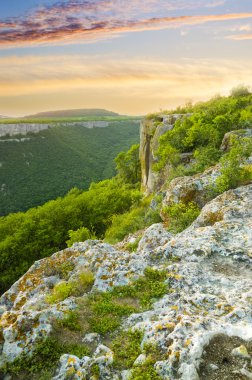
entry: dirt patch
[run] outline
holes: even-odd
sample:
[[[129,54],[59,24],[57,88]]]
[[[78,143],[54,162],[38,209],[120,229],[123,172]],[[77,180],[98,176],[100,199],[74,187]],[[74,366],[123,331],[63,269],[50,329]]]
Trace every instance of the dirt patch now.
[[[199,374],[200,380],[248,380],[248,377],[240,373],[240,370],[245,367],[249,371],[251,372],[251,359],[249,359],[238,357],[232,355],[232,350],[237,347],[244,345],[251,356],[252,352],[252,341],[247,342],[238,337],[229,337],[223,334],[218,334],[220,335],[215,336],[205,348],[202,357],[202,362],[199,368]]]

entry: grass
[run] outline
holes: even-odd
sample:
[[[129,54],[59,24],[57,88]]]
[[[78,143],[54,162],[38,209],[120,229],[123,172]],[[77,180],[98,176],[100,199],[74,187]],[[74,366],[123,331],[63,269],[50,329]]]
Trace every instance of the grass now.
[[[138,330],[134,331],[130,330],[128,331],[123,331],[113,340],[111,344],[111,348],[114,353],[114,358],[113,367],[120,370],[130,368],[132,367],[135,360],[141,353],[141,347],[140,347],[143,337],[143,333]]]
[[[128,251],[133,252],[137,250],[139,243],[142,237],[143,236],[139,236],[138,239],[137,237],[133,243],[128,243],[126,246],[127,250],[130,250]]]
[[[153,302],[167,293],[169,287],[164,282],[167,277],[165,272],[156,270],[151,268],[146,268],[144,275],[129,285],[114,287],[111,291],[105,292],[94,292],[77,299],[78,305],[78,309],[67,314],[63,320],[57,322],[58,326],[66,328],[73,331],[80,331],[84,334],[90,332],[100,333],[103,336],[112,333],[120,327],[123,319],[133,313],[142,311],[151,308]],[[63,292],[64,296],[67,293]],[[55,292],[52,296],[55,297]]]
[[[66,281],[62,281],[56,284],[53,289],[51,294],[47,295],[46,300],[48,303],[52,304],[60,302],[71,296],[78,296],[90,290],[94,282],[94,277],[91,271],[84,271],[83,272],[79,274],[77,279],[76,280]]]
[[[28,379],[41,380],[48,380],[52,378],[61,355],[66,353],[82,357],[90,354],[91,345],[88,349],[82,342],[83,336],[89,332],[95,332],[100,334],[109,341],[108,345],[114,350],[115,356],[114,365],[116,369],[128,368],[132,366],[137,357],[141,352],[142,331],[130,331],[126,332],[119,329],[123,318],[135,312],[146,310],[151,307],[153,301],[167,293],[168,287],[164,282],[167,277],[165,272],[146,267],[144,275],[130,285],[115,287],[110,291],[93,293],[80,297],[78,309],[66,313],[64,319],[54,321],[53,335],[37,343],[31,356],[24,355],[4,367],[1,374],[11,374],[13,380],[24,380]],[[72,283],[64,281],[56,285],[53,290],[50,301],[57,302],[72,294],[74,287]],[[153,375],[153,380],[159,379],[151,367],[155,361],[150,349],[147,350],[147,362],[143,364],[142,371],[149,380],[149,374]],[[91,272],[83,272],[79,277],[79,283],[82,291],[92,283],[93,277]],[[92,375],[98,375],[98,366],[91,367]],[[137,379],[139,369],[133,368],[133,379]]]
[[[137,308],[128,304],[120,303],[119,297],[114,296],[113,292],[108,292],[106,293],[99,293],[90,295],[88,305],[91,311],[91,314],[88,318],[89,325],[91,331],[104,335],[115,330],[120,327],[122,318],[131,314],[137,311]]]
[[[143,351],[141,348],[141,344],[143,337],[143,333],[139,330],[129,330],[127,331],[121,331],[117,336],[112,342],[111,347],[114,352],[114,358],[113,367],[119,370],[128,369],[132,368],[131,373],[130,380],[161,380],[161,377],[157,373],[154,368],[154,364],[158,361],[164,359],[164,355],[161,351],[156,345],[150,344],[145,345]],[[137,358],[142,352],[146,355],[146,359],[143,363],[134,366],[134,363]]]
[[[154,300],[159,298],[163,296],[163,295],[167,293],[167,286],[164,282],[167,277],[166,271],[160,271],[150,268],[146,268],[143,276],[138,279],[130,286],[120,286],[116,287],[112,290],[112,294],[118,297],[131,297],[138,300],[140,306],[144,309],[149,309],[151,306]]]
[[[78,344],[64,344],[60,343],[55,337],[49,337],[44,340],[42,340],[37,343],[31,356],[23,355],[12,363],[8,363],[2,370],[2,374],[10,374],[12,379],[15,380],[37,379],[50,380],[54,373],[61,355],[67,353],[81,357],[85,355],[89,355],[90,352],[87,346]],[[0,375],[1,377],[1,370]]]
[[[61,327],[69,329],[71,331],[81,331],[82,329],[81,325],[79,322],[79,318],[78,313],[75,312],[77,311],[71,311],[67,312],[64,318],[65,319],[59,320],[57,322],[58,326]]]

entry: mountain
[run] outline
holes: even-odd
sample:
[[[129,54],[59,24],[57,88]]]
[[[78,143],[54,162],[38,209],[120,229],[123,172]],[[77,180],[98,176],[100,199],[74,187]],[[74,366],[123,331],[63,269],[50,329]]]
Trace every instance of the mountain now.
[[[81,125],[56,125],[51,128],[36,133],[0,138],[0,172],[1,176],[0,191],[0,215],[5,215],[11,212],[23,211],[35,206],[40,205],[51,199],[64,195],[73,187],[87,189],[91,183],[111,177],[115,174],[115,166],[114,159],[120,151],[129,149],[132,144],[139,143],[139,122],[125,121],[111,122],[104,128],[96,128],[88,129]]]
[[[12,214],[0,219],[0,278],[1,290],[6,292],[0,297],[0,378],[18,380],[52,379],[57,380],[75,379],[180,380],[222,380],[251,379],[252,337],[251,323],[252,255],[252,108],[252,93],[240,96],[219,97],[203,103],[169,112],[149,115],[141,123],[140,147],[136,145],[116,156],[117,177],[92,185],[88,191],[72,190],[68,195],[22,213]],[[138,182],[141,167],[141,190]]]
[[[42,112],[36,114],[30,115],[25,116],[24,119],[48,118],[58,118],[79,117],[89,117],[87,116],[94,117],[96,116],[101,117],[118,116],[120,115],[114,112],[101,109],[72,109],[70,110],[61,110]]]

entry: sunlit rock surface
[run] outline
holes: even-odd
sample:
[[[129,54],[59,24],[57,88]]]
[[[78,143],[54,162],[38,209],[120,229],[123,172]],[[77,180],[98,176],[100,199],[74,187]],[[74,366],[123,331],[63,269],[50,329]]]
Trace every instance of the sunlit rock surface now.
[[[65,311],[74,310],[76,306],[75,296],[54,304],[49,304],[46,300],[54,285],[61,281],[59,271],[61,264],[67,262],[71,263],[70,279],[74,279],[82,269],[87,269],[93,272],[95,279],[92,291],[97,290],[105,291],[116,285],[124,285],[139,277],[147,266],[166,271],[169,290],[165,296],[154,303],[152,309],[141,313],[133,314],[123,320],[121,329],[140,329],[143,333],[142,348],[145,343],[156,343],[166,357],[156,362],[154,366],[161,379],[168,380],[220,380],[250,379],[252,371],[251,365],[252,343],[252,277],[251,273],[252,251],[252,185],[248,185],[224,193],[205,205],[199,216],[189,228],[174,237],[160,224],[155,224],[144,231],[136,252],[131,253],[100,241],[89,241],[74,244],[72,248],[56,253],[51,257],[36,262],[25,275],[10,288],[1,298],[0,308],[2,332],[1,337],[1,364],[12,361],[23,352],[31,353],[37,340],[50,334],[53,319],[62,319]],[[84,340],[96,345],[92,355],[80,358],[66,353],[61,357],[54,380],[67,380],[70,371],[74,379],[91,379],[90,368],[95,364],[99,366],[101,380],[110,379],[130,379],[131,368],[121,371],[113,369],[114,353],[99,336],[85,336]],[[144,360],[144,351],[137,359],[139,363]]]

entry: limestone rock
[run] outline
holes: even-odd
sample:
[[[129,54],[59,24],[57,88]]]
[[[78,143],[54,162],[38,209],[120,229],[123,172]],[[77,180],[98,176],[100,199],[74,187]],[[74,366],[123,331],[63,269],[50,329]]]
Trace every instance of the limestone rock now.
[[[212,254],[219,254],[227,256],[231,256],[235,259],[252,262],[252,237],[251,233],[252,225],[252,185],[248,185],[234,190],[230,190],[219,196],[205,206],[202,210],[199,216],[191,226],[179,234],[166,245],[166,254],[188,257],[192,255],[202,256],[209,256]]]
[[[150,226],[145,232],[138,245],[137,252],[145,252],[150,254],[155,252],[158,247],[162,246],[168,242],[172,237],[173,235],[167,231],[164,227],[162,223],[158,223]]]
[[[215,184],[216,179],[220,176],[220,169],[218,165],[209,168],[202,173],[197,174],[192,176],[178,177],[172,180],[167,188],[165,196],[162,205],[162,209],[175,203],[184,202],[184,203],[193,202],[197,203],[199,207],[203,207],[206,203],[212,199],[213,197],[209,191],[209,187]],[[161,212],[161,216],[165,221],[165,214]]]
[[[10,362],[23,353],[31,354],[35,344],[41,336],[46,337],[52,329],[52,320],[63,318],[65,312],[76,309],[76,299],[72,296],[62,301],[49,304],[46,297],[51,293],[51,285],[60,282],[60,266],[69,262],[69,282],[77,276],[83,268],[91,270],[95,278],[92,291],[98,290],[103,291],[109,290],[112,286],[127,284],[142,275],[145,268],[151,266],[167,273],[166,283],[168,287],[167,294],[153,303],[152,309],[134,313],[123,320],[121,330],[140,330],[143,334],[140,357],[138,355],[137,364],[145,353],[144,348],[147,343],[157,345],[163,354],[154,364],[154,368],[163,380],[202,379],[201,364],[205,359],[203,353],[216,335],[239,338],[238,346],[245,345],[250,356],[252,333],[251,305],[252,293],[252,278],[251,271],[252,255],[252,184],[226,192],[204,206],[199,216],[191,226],[179,234],[172,237],[161,224],[153,225],[145,231],[137,251],[131,253],[96,240],[77,243],[71,248],[56,253],[51,257],[36,262],[25,275],[10,288],[0,299],[2,335],[0,341],[2,346],[1,365]],[[113,367],[113,358],[115,354],[107,341],[102,337],[89,356],[79,357],[67,354],[61,356],[58,369],[53,380],[66,380],[68,375],[75,379],[92,378],[92,366],[98,365],[100,374],[99,380],[115,379],[130,379],[132,368],[118,370]],[[215,376],[221,378],[221,369],[218,363],[218,368],[214,369]],[[241,366],[233,369],[241,373]],[[250,372],[249,366],[245,375]]]
[[[140,132],[140,157],[142,177],[142,184],[143,188],[147,193],[155,191],[161,187],[165,179],[165,175],[163,178],[160,174],[153,171],[153,165],[156,161],[156,152],[158,147],[158,143],[159,137],[169,130],[173,130],[176,120],[186,117],[190,117],[190,114],[176,114],[164,115],[160,114],[160,115],[153,119],[146,119],[141,123]]]
[[[220,149],[226,152],[227,151],[230,149],[231,143],[233,137],[240,139],[245,137],[252,138],[252,129],[239,129],[241,130],[237,130],[226,133],[223,139]]]
[[[244,345],[240,345],[242,346],[237,347],[232,350],[232,354],[233,356],[237,356],[245,359],[249,359],[251,358],[249,354],[248,353],[247,349]]]

